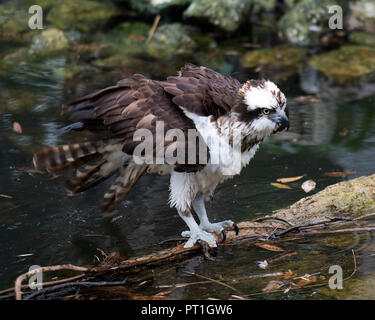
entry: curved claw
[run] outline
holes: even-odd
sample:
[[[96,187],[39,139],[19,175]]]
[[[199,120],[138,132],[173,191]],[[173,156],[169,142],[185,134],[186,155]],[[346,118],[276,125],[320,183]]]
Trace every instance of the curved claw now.
[[[222,238],[221,243],[225,242],[226,238],[226,232],[224,228],[221,232],[222,236]]]
[[[239,229],[237,225],[235,224],[237,223],[233,223],[233,227],[236,235],[240,234],[239,233]]]

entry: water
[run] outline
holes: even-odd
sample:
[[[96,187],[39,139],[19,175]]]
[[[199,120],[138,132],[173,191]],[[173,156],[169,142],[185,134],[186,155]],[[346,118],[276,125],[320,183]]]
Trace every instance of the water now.
[[[0,193],[11,197],[0,197],[0,290],[12,286],[15,278],[33,265],[50,265],[66,263],[81,265],[93,263],[99,248],[107,252],[119,252],[124,258],[160,250],[159,242],[168,238],[177,236],[186,228],[176,211],[168,207],[168,177],[144,176],[130,193],[120,209],[120,217],[114,221],[102,218],[99,207],[100,200],[109,184],[105,183],[73,198],[68,197],[63,188],[64,174],[56,177],[25,171],[19,168],[32,169],[32,152],[41,146],[65,143],[77,138],[72,134],[57,136],[54,131],[68,123],[60,115],[60,106],[64,101],[110,84],[134,72],[141,72],[151,77],[161,78],[165,75],[158,72],[161,68],[149,68],[155,61],[147,61],[136,70],[102,70],[96,69],[67,78],[64,72],[67,62],[64,55],[37,63],[27,63],[1,73],[0,84]],[[280,86],[288,98],[291,126],[290,131],[265,141],[254,159],[241,175],[218,187],[214,200],[207,207],[210,218],[215,221],[231,218],[236,222],[257,217],[264,213],[287,206],[305,196],[298,182],[291,184],[292,190],[277,189],[269,184],[278,178],[303,175],[317,182],[317,191],[342,180],[375,173],[375,95],[365,97],[347,96],[345,88],[335,87],[330,94],[323,92],[320,101],[301,99],[307,92],[316,90],[316,79],[308,73],[300,73],[299,77],[280,82]],[[166,296],[173,298],[229,298],[233,294],[255,299],[321,299],[374,298],[375,242],[371,233],[328,236],[311,236],[304,239],[283,240],[273,243],[293,255],[270,264],[266,270],[259,269],[257,260],[274,259],[278,254],[247,244],[222,248],[214,262],[204,260],[200,257],[187,258],[173,266],[156,268],[157,283],[137,291],[143,294],[153,294],[162,290],[172,291]],[[261,291],[273,278],[248,278],[261,273],[284,272],[289,270],[300,275],[317,273],[319,287],[295,288],[286,280],[281,292],[265,293]],[[331,265],[340,264],[346,278],[354,271],[353,249],[355,253],[357,268],[355,274],[344,283],[344,290],[328,290],[328,270]],[[203,281],[189,272],[228,282],[239,291],[211,282],[175,288],[174,284]],[[226,65],[230,73],[242,81],[253,75],[241,68],[229,57]],[[335,178],[323,176],[327,171],[357,171],[349,178]],[[20,135],[11,130],[14,120],[21,124],[23,131]]]

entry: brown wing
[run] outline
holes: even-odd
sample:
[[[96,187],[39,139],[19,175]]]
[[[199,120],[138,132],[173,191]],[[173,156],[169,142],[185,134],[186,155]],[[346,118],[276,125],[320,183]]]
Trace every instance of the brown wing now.
[[[123,151],[129,154],[133,154],[134,149],[140,142],[133,140],[133,135],[137,129],[147,129],[153,134],[154,140],[153,148],[155,157],[156,147],[156,122],[161,121],[164,126],[164,133],[171,129],[178,129],[183,131],[185,138],[189,129],[195,129],[195,125],[172,100],[173,96],[164,90],[162,82],[150,80],[139,74],[137,74],[130,78],[119,81],[115,86],[109,87],[79,99],[63,106],[63,113],[67,114],[69,119],[73,121],[79,121],[83,123],[83,127],[99,133],[103,133],[110,138],[117,138],[123,140]],[[197,171],[205,165],[187,165],[189,144],[185,144],[185,153],[184,163],[180,163],[175,166],[175,171]],[[177,143],[173,141],[165,141],[164,146],[164,150],[171,146],[177,148]]]
[[[229,112],[238,96],[238,91],[241,87],[240,82],[234,79],[229,76],[223,75],[205,67],[186,64],[180,71],[179,76],[168,77],[167,82],[163,83],[164,89],[169,93],[174,96],[173,101],[176,104],[183,107],[189,111],[202,116],[207,116],[212,115],[216,118]]]

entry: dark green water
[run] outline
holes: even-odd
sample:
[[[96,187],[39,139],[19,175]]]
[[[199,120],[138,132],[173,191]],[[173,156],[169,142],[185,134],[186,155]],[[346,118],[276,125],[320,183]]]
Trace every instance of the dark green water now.
[[[118,251],[125,257],[160,250],[159,241],[178,236],[186,227],[174,210],[168,207],[168,177],[144,176],[120,208],[120,217],[113,221],[102,219],[99,204],[108,184],[100,185],[74,198],[67,197],[63,187],[64,176],[53,179],[48,175],[21,171],[14,168],[32,168],[32,152],[40,146],[59,144],[74,140],[76,136],[85,134],[58,136],[54,131],[68,123],[60,115],[60,106],[64,101],[110,84],[136,71],[151,77],[161,78],[165,75],[151,70],[161,70],[164,62],[153,69],[148,67],[159,62],[146,62],[135,70],[98,70],[80,73],[72,78],[66,76],[67,61],[64,55],[37,63],[26,63],[0,73],[0,193],[13,198],[0,197],[0,290],[12,286],[15,278],[33,265],[51,265],[65,263],[80,265],[92,263],[99,248],[107,252]],[[317,182],[316,192],[343,179],[322,176],[326,171],[357,171],[350,178],[373,174],[375,170],[375,94],[362,98],[360,92],[348,96],[345,88],[325,88],[320,101],[310,102],[297,98],[306,94],[300,87],[314,92],[314,86],[307,74],[301,74],[278,84],[288,97],[291,126],[290,131],[268,140],[263,144],[255,158],[239,177],[220,186],[217,190],[214,201],[208,205],[209,216],[216,221],[230,218],[237,222],[256,217],[258,212],[265,212],[284,207],[305,196],[299,182],[291,183],[292,190],[277,189],[269,184],[278,178],[303,175]],[[371,233],[337,235],[335,236],[317,236],[291,241],[283,240],[275,244],[285,249],[285,253],[296,252],[293,256],[273,263],[265,270],[259,268],[256,261],[270,259],[278,254],[247,244],[220,249],[214,262],[195,257],[180,263],[178,267],[156,269],[158,283],[137,291],[146,294],[153,294],[159,291],[171,290],[170,298],[228,298],[233,294],[259,299],[317,299],[374,298],[375,242]],[[320,287],[293,289],[286,293],[259,294],[272,278],[248,279],[252,275],[276,272],[285,272],[289,270],[300,275],[318,273]],[[328,289],[328,267],[338,264],[342,266],[345,278],[353,272],[352,248],[356,253],[357,272],[344,283],[344,289],[339,291]],[[206,283],[170,289],[169,285],[203,280],[184,273],[187,271],[226,281],[240,292],[212,283]],[[242,81],[253,75],[229,59],[226,63],[230,74]],[[22,125],[22,134],[13,133],[12,126],[16,120]]]

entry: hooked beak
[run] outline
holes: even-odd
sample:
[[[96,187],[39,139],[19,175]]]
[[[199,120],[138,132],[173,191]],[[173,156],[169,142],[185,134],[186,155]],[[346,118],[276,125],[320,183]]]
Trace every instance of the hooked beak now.
[[[274,133],[282,131],[285,129],[289,130],[289,121],[288,117],[284,114],[276,114],[273,116],[269,118],[276,123],[278,125]]]

